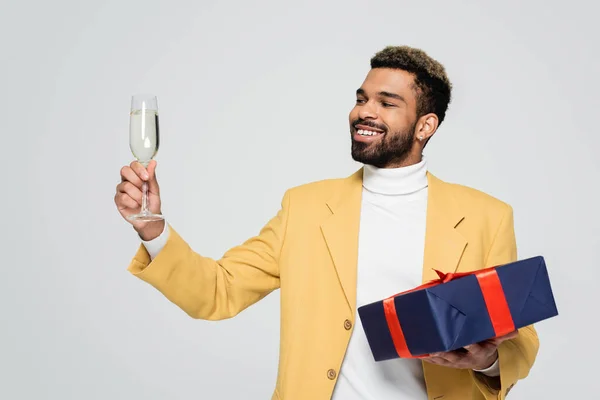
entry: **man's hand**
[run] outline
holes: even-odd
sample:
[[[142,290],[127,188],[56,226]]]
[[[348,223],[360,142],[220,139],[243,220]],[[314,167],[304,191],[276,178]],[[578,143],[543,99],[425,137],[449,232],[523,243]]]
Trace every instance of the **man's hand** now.
[[[490,367],[497,360],[498,356],[497,348],[503,342],[507,340],[512,339],[518,336],[518,330],[504,336],[488,340],[475,344],[467,346],[463,349],[447,352],[431,354],[429,357],[422,359],[424,361],[443,366],[464,369],[482,370]]]
[[[142,199],[142,186],[143,182],[148,182],[148,207],[151,212],[160,214],[161,206],[160,191],[155,172],[157,164],[153,159],[149,164],[147,169],[142,166],[139,162],[135,161],[128,166],[124,166],[121,170],[121,182],[117,185],[114,200],[118,210],[122,217],[132,225],[142,239],[147,240],[151,240],[157,237],[164,230],[164,219],[157,222],[130,221],[126,218],[130,215],[139,213],[141,209]]]

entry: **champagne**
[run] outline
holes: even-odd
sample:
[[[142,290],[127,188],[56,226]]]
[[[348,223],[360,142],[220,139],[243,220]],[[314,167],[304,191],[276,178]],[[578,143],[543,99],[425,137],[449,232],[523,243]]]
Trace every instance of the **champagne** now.
[[[159,148],[159,124],[158,113],[156,110],[142,109],[135,109],[130,112],[130,148],[134,156],[142,165],[147,166],[156,154]]]
[[[131,100],[130,115],[130,126],[129,137],[130,149],[136,159],[146,168],[156,154],[159,148],[159,133],[158,106],[156,96],[150,95],[134,95]],[[132,221],[156,221],[164,219],[162,215],[151,212],[149,208],[148,197],[148,184],[145,180],[142,185],[142,200],[140,212],[126,217]]]

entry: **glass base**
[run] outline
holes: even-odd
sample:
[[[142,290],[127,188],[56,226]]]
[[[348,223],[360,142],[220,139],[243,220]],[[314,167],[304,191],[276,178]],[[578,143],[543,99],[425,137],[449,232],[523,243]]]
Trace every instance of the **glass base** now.
[[[162,220],[165,218],[160,214],[156,214],[149,212],[141,212],[141,213],[128,216],[127,218],[132,221],[147,221],[145,222],[158,221]]]

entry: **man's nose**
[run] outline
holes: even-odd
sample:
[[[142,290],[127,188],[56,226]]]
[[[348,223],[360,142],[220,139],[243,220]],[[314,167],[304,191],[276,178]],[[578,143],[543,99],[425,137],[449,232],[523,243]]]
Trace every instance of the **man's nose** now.
[[[371,103],[369,102],[368,102],[361,107],[360,106],[359,114],[359,118],[364,119],[362,120],[371,119],[377,119],[377,113],[375,109]]]

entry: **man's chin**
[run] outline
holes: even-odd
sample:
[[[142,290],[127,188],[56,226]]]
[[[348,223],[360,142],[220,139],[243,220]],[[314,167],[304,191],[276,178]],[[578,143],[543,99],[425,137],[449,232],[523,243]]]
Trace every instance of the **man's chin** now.
[[[357,162],[366,165],[370,165],[379,168],[384,168],[390,163],[390,159],[376,151],[370,151],[364,148],[363,143],[359,143],[360,149],[353,145],[351,153],[352,159]]]
[[[371,157],[363,152],[357,151],[352,151],[351,155],[353,160],[357,162],[370,165],[374,162],[376,162],[376,157]]]

